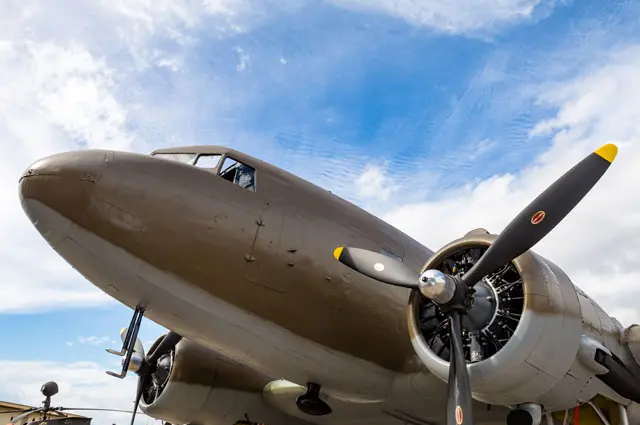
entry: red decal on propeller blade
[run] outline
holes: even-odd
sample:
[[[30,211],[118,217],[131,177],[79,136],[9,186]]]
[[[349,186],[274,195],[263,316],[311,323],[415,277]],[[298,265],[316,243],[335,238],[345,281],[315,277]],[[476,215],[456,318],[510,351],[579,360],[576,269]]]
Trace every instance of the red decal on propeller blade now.
[[[546,215],[546,214],[544,211],[540,210],[541,211],[537,211],[531,218],[531,223],[534,225],[536,225],[543,221]]]
[[[460,406],[456,406],[455,415],[456,423],[459,425],[461,425],[463,421],[463,412],[461,407]]]

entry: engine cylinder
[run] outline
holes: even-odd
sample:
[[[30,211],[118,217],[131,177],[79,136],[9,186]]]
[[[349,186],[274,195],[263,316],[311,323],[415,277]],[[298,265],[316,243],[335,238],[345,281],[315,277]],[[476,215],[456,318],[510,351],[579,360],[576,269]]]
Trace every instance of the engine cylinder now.
[[[463,322],[465,349],[468,370],[474,398],[489,404],[516,405],[534,401],[555,387],[570,368],[577,354],[581,333],[581,319],[580,306],[574,286],[568,278],[556,265],[528,250],[511,262],[504,265],[475,285],[476,292],[473,306]],[[448,322],[439,307],[413,290],[409,300],[407,315],[411,341],[418,356],[430,371],[444,381],[448,380],[449,366],[448,349],[449,345]],[[473,231],[442,248],[425,264],[423,270],[434,269],[453,275],[461,275],[473,265],[496,237],[484,231]]]

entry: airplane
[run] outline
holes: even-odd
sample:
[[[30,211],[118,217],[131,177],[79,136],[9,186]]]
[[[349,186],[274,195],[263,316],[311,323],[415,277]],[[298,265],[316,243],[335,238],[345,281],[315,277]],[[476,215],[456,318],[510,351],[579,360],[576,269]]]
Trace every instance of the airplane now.
[[[524,209],[499,235],[475,228],[434,252],[384,221],[336,195],[265,161],[224,146],[187,146],[154,150],[151,154],[105,150],[80,150],[50,155],[31,164],[19,179],[20,202],[26,214],[51,247],[88,281],[134,311],[129,326],[121,330],[122,348],[108,351],[122,357],[122,372],[107,372],[122,379],[131,371],[139,376],[134,409],[171,424],[473,425],[478,424],[536,425],[581,424],[627,425],[640,423],[640,326],[625,327],[579,289],[559,266],[530,250],[533,245],[553,229],[595,185],[617,156],[617,146],[608,143],[589,154]],[[137,336],[143,316],[169,330],[146,351]]]

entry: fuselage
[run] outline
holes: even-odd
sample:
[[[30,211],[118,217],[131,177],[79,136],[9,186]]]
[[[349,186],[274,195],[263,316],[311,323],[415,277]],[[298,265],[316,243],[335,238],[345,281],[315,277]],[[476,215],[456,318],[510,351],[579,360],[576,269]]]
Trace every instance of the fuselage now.
[[[386,398],[397,373],[414,373],[419,367],[407,335],[406,312],[408,290],[381,285],[337,263],[332,255],[335,246],[357,246],[396,255],[417,269],[433,252],[383,221],[323,189],[264,162],[235,151],[219,147],[179,149],[178,151],[226,155],[255,169],[255,190],[249,190],[219,176],[219,166],[208,169],[148,155],[108,151],[79,151],[55,155],[34,163],[20,180],[21,199],[26,212],[55,250],[96,286],[131,308],[142,303],[147,309],[145,315],[161,325],[225,353],[243,362],[298,383],[321,382],[325,389],[347,397],[377,400]]]
[[[443,423],[447,388],[443,382],[425,368],[410,341],[419,331],[408,327],[409,290],[379,283],[336,262],[332,253],[337,246],[359,247],[396,257],[418,271],[433,252],[392,226],[335,195],[285,171],[244,154],[224,147],[186,147],[157,151],[151,155],[99,150],[76,151],[50,156],[32,164],[20,180],[20,197],[24,210],[49,244],[85,278],[112,297],[131,308],[142,305],[148,318],[248,370],[261,381],[271,379],[262,396],[274,408],[305,421],[340,425],[347,424]],[[549,306],[563,306],[565,301],[576,301],[570,311],[579,339],[580,323],[600,323],[595,328],[582,330],[626,358],[617,333],[619,325],[583,294],[584,304],[571,281],[558,269],[557,273],[567,293],[544,297],[539,292],[531,293],[532,300],[542,297],[544,303],[529,306],[532,312],[549,318]],[[293,393],[273,387],[281,378],[294,384],[318,383],[337,409],[327,420],[306,417],[294,408]],[[505,418],[506,407],[495,406],[490,412],[478,401],[472,416],[485,425]],[[571,370],[563,364],[558,373],[564,373],[567,383],[576,381],[576,371],[584,371],[579,358],[572,357],[578,343],[566,347]],[[590,371],[583,383],[590,397],[601,393],[619,399],[604,382],[590,380]],[[559,385],[549,389],[570,401],[558,407],[570,406],[583,389],[578,383],[572,387]],[[524,273],[541,272],[532,280],[547,289],[547,275],[531,265]],[[525,342],[547,348],[554,335],[529,339]],[[553,358],[536,358],[531,361],[554,367]],[[197,370],[182,383],[198,384]],[[602,336],[608,322],[612,338]],[[521,383],[533,395],[534,384]]]

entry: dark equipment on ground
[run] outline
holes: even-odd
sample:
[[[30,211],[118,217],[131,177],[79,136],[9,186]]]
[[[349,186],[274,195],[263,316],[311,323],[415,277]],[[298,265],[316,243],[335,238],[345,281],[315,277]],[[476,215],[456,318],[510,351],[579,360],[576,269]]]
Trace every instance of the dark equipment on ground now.
[[[60,407],[51,407],[51,397],[57,394],[59,389],[57,383],[53,381],[49,381],[41,386],[41,392],[45,397],[45,399],[42,403],[44,407],[37,408],[33,407],[16,412],[21,413],[12,419],[8,424],[14,424],[34,413],[38,412],[42,414],[40,421],[29,422],[35,424],[40,422],[64,419],[69,419],[67,418],[51,418],[47,416],[51,412],[76,411],[105,411],[129,413],[133,413],[132,411],[126,410],[102,408],[90,408]],[[13,413],[16,411],[2,411],[1,413]]]

